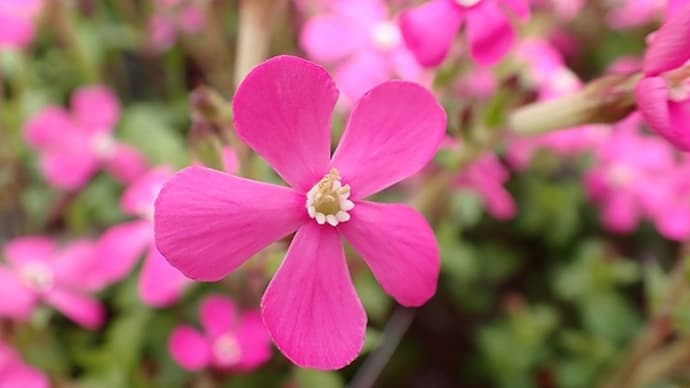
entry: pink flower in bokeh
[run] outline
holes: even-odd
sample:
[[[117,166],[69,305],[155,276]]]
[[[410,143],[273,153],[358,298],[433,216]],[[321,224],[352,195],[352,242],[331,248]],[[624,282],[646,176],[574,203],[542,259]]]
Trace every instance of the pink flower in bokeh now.
[[[666,6],[667,0],[611,0],[607,2],[610,9],[607,16],[608,25],[612,27],[618,29],[632,28],[646,24],[662,18]]]
[[[71,101],[71,114],[61,107],[55,106],[46,107],[33,116],[24,127],[24,134],[30,145],[40,152],[40,167],[47,181],[56,187],[69,190],[75,190],[85,185],[99,168],[104,168],[114,177],[125,184],[141,175],[146,169],[146,164],[141,154],[132,147],[117,141],[113,135],[114,128],[120,114],[120,106],[115,96],[108,88],[98,86],[80,88],[73,93]]]
[[[424,73],[412,54],[403,44],[399,27],[393,18],[389,17],[389,11],[383,0],[336,0],[331,2],[325,11],[308,20],[301,31],[300,44],[310,58],[320,63],[334,65],[334,78],[350,104],[355,101],[371,88],[392,78],[399,77],[407,80],[421,82]]]
[[[526,21],[530,14],[528,0],[430,0],[420,6],[403,12],[400,19],[401,30],[406,43],[421,65],[431,67],[438,66],[444,61],[463,22],[466,23],[466,31],[470,55],[480,65],[494,65],[503,58],[513,45],[515,40],[515,31],[508,17],[509,12],[514,14],[522,21]]]
[[[0,49],[5,48],[9,48],[16,49],[25,47],[32,41],[35,34],[35,19],[43,6],[43,0],[2,0],[0,3]]]
[[[52,306],[70,319],[82,326],[91,329],[99,328],[104,320],[105,311],[98,301],[89,296],[89,293],[97,291],[106,285],[103,274],[99,268],[94,245],[91,241],[81,240],[74,241],[59,250],[53,240],[43,237],[22,237],[11,241],[4,246],[4,256],[8,263],[0,266],[0,297],[3,301],[0,305],[0,315],[22,321],[26,321],[39,303],[45,303]]]
[[[195,280],[218,281],[268,245],[297,231],[284,260],[264,293],[261,305],[264,322],[279,349],[298,366],[322,369],[340,368],[351,362],[362,348],[367,318],[350,278],[341,239],[346,239],[363,258],[384,290],[405,306],[421,306],[435,293],[440,264],[438,248],[433,232],[423,216],[410,207],[397,204],[379,204],[363,200],[421,170],[435,154],[445,133],[446,114],[428,91],[419,85],[404,81],[390,81],[379,85],[363,96],[354,107],[339,145],[331,159],[331,115],[338,97],[338,92],[331,77],[322,67],[296,57],[279,56],[257,66],[238,88],[233,101],[235,128],[240,138],[267,161],[291,188],[257,182],[201,167],[190,167],[181,171],[163,187],[156,202],[155,217],[156,243],[162,254],[176,267]]]
[[[206,22],[205,12],[206,4],[210,1],[204,0],[158,0],[154,2],[156,8],[154,14],[150,17],[148,27],[152,45],[158,52],[162,52],[170,48],[176,41],[180,33],[185,34],[192,34],[200,32],[203,28]]]
[[[495,218],[501,220],[506,220],[511,218],[515,215],[516,209],[515,203],[511,195],[503,186],[509,179],[509,172],[501,163],[499,159],[492,153],[487,153],[465,168],[462,172],[455,180],[455,186],[472,191],[477,192],[482,200],[488,213]]]
[[[683,151],[690,151],[690,63],[690,3],[678,9],[676,14],[670,16],[664,25],[648,39],[649,43],[643,62],[643,70],[645,77],[638,84],[636,88],[636,95],[637,107],[651,128]]]
[[[120,280],[130,272],[142,253],[147,252],[138,282],[139,296],[145,304],[155,307],[164,307],[177,301],[181,296],[184,289],[191,281],[168,263],[155,246],[153,231],[153,208],[155,199],[164,183],[171,178],[173,174],[172,170],[166,167],[159,167],[150,171],[132,184],[125,192],[122,197],[121,206],[126,213],[141,219],[114,226],[104,233],[98,244],[98,254],[103,266],[108,266],[109,282],[115,282]]]
[[[8,345],[0,341],[0,387],[5,388],[46,388],[50,387],[50,383],[44,374],[23,362],[20,356]]]
[[[256,369],[271,358],[271,342],[270,337],[262,322],[259,311],[250,310],[240,313],[231,299],[220,295],[211,295],[204,298],[200,307],[200,319],[204,333],[189,325],[181,325],[175,328],[171,335],[169,342],[169,350],[172,357],[182,368],[192,371],[204,369],[210,366],[218,370],[243,372]]]

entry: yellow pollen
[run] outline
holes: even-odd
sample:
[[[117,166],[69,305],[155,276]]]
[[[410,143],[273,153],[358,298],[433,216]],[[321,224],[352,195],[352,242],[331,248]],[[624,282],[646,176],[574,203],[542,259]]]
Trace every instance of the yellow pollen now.
[[[319,224],[323,224],[327,223],[335,227],[339,223],[349,221],[350,216],[347,212],[354,207],[354,203],[348,199],[350,195],[350,185],[342,185],[340,176],[337,170],[333,168],[316,184],[311,188],[307,194],[306,208],[310,217],[315,219]]]

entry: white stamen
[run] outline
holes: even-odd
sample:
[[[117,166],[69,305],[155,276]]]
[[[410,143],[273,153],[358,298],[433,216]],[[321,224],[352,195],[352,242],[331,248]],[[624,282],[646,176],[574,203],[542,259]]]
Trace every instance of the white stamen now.
[[[383,21],[373,26],[371,33],[371,44],[377,49],[383,51],[390,51],[398,46],[401,41],[401,34],[397,25],[390,21]]]
[[[117,144],[114,138],[108,133],[98,133],[93,135],[91,139],[91,147],[93,151],[100,159],[105,160],[111,159],[114,155],[117,149]]]
[[[482,0],[456,0],[457,3],[462,6],[467,7],[471,7],[479,3]]]
[[[217,361],[224,366],[230,366],[235,364],[241,360],[241,350],[238,342],[234,335],[227,333],[215,339],[213,346],[213,353]]]
[[[54,285],[54,275],[50,268],[39,262],[31,262],[24,265],[20,270],[20,278],[25,285],[31,289],[37,292],[43,293],[51,290]]]
[[[332,169],[326,176],[317,183],[307,192],[305,207],[310,218],[314,219],[318,224],[323,225],[327,223],[332,226],[336,226],[340,223],[349,221],[351,217],[347,212],[354,208],[354,203],[348,199],[350,195],[350,189],[349,185],[343,185],[336,169]]]

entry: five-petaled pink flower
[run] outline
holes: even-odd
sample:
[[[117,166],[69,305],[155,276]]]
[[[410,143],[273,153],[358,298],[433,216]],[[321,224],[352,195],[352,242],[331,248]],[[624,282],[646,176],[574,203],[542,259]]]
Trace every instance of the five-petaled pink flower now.
[[[286,256],[263,296],[261,306],[264,322],[279,349],[298,366],[324,369],[340,368],[351,362],[362,348],[367,318],[348,273],[342,240],[348,241],[367,263],[384,290],[405,306],[421,306],[435,293],[440,264],[438,248],[433,232],[424,217],[410,207],[398,204],[378,204],[364,199],[417,172],[434,156],[445,133],[446,113],[428,91],[419,85],[404,81],[390,81],[377,86],[362,97],[354,107],[339,145],[331,158],[330,117],[339,94],[333,81],[322,67],[296,57],[280,56],[267,61],[254,69],[238,88],[233,103],[235,127],[240,138],[267,161],[292,188],[253,181],[201,167],[190,167],[179,172],[160,192],[155,207],[155,238],[159,250],[176,267],[193,279],[215,281],[225,276],[269,244],[297,231]]]
[[[205,333],[200,333],[197,329],[189,325],[181,325],[175,328],[169,340],[169,348],[172,358],[184,369],[192,371],[203,369],[210,366],[218,370],[245,372],[255,369],[270,359],[271,355],[271,344],[270,337],[262,323],[259,311],[245,311],[240,314],[234,303],[229,298],[219,295],[209,295],[203,300],[200,307],[200,321]]]
[[[8,345],[0,341],[0,387],[7,388],[21,387],[22,388],[48,388],[50,385],[48,380],[44,374],[23,362],[19,355]]]
[[[99,241],[97,254],[101,261],[110,282],[119,281],[131,271],[138,258],[146,250],[146,258],[142,267],[138,285],[140,298],[145,304],[155,307],[164,307],[176,302],[181,296],[185,287],[191,282],[179,271],[172,267],[158,251],[154,244],[153,227],[153,207],[155,199],[164,183],[173,175],[172,170],[166,167],[159,167],[150,171],[133,183],[125,192],[122,197],[121,206],[126,213],[141,219],[117,225],[106,231]]]
[[[35,33],[34,19],[41,9],[43,5],[43,0],[2,0],[0,3],[0,49],[5,48],[11,48],[15,49],[24,47],[28,45],[34,37]]]
[[[64,108],[56,106],[46,107],[36,114],[25,126],[24,134],[30,144],[41,153],[40,164],[42,172],[49,183],[63,189],[74,190],[83,186],[101,166],[121,182],[128,183],[146,171],[146,165],[142,156],[132,147],[119,142],[113,137],[113,131],[120,114],[120,107],[116,98],[108,88],[98,86],[79,88],[72,96],[71,103],[72,113],[67,112]]]
[[[690,3],[678,8],[676,13],[670,16],[664,25],[648,39],[650,43],[645,53],[643,64],[643,71],[646,77],[637,84],[636,91],[637,107],[651,128],[682,150],[690,152],[690,63]]]
[[[98,328],[103,323],[105,311],[98,301],[90,297],[89,293],[97,291],[104,287],[106,283],[98,266],[94,243],[86,240],[77,240],[58,250],[54,241],[44,237],[21,237],[7,243],[4,248],[4,255],[8,265],[0,265],[0,308],[0,315],[22,321],[27,320],[39,302],[43,302],[52,306],[79,325],[91,329]]]
[[[420,64],[430,67],[439,66],[447,56],[455,37],[464,20],[465,24],[470,54],[477,63],[484,65],[493,65],[503,58],[515,42],[515,31],[505,11],[510,11],[523,21],[528,20],[530,12],[527,0],[431,0],[418,7],[405,11],[400,18],[402,34],[407,45],[415,55]]]

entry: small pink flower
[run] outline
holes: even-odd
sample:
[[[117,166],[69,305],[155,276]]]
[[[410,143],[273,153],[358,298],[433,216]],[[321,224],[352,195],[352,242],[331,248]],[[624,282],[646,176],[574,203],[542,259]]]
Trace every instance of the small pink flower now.
[[[377,86],[362,97],[354,107],[339,145],[331,159],[331,115],[339,94],[329,74],[319,66],[296,57],[279,56],[257,66],[238,88],[233,103],[235,127],[240,138],[267,161],[291,188],[257,182],[201,167],[190,167],[183,170],[164,186],[156,201],[155,220],[156,245],[169,262],[195,280],[218,281],[268,245],[297,231],[285,258],[264,294],[261,303],[264,322],[279,349],[297,365],[322,369],[340,368],[351,362],[362,348],[367,318],[349,276],[341,240],[346,239],[364,259],[385,291],[405,306],[422,306],[435,292],[439,269],[438,247],[433,232],[424,218],[412,208],[396,204],[378,204],[364,199],[416,173],[434,156],[445,133],[446,114],[428,91],[419,85],[404,81],[390,81]]]
[[[6,344],[0,341],[0,387],[7,388],[48,388],[50,385],[48,378],[40,371],[26,364],[14,350]]]
[[[262,323],[259,311],[246,311],[240,314],[231,299],[220,295],[209,295],[202,301],[200,309],[200,321],[205,333],[200,333],[197,329],[189,325],[181,325],[175,328],[171,335],[169,342],[169,350],[173,359],[184,369],[192,371],[200,370],[210,366],[219,370],[244,372],[256,369],[271,358],[271,348],[270,337]]]
[[[455,37],[463,22],[466,22],[466,31],[470,54],[477,63],[484,65],[494,65],[503,58],[513,45],[515,38],[515,32],[506,11],[512,12],[522,21],[527,21],[530,13],[528,0],[430,0],[418,7],[405,11],[401,16],[400,22],[404,40],[422,66],[433,67],[440,65],[447,56]]]
[[[42,0],[2,0],[0,3],[0,49],[5,48],[9,48],[16,49],[26,47],[33,39],[35,32],[34,20],[43,6]]]
[[[509,172],[494,154],[488,153],[471,164],[456,178],[455,183],[456,187],[476,191],[481,197],[489,214],[499,220],[505,220],[510,219],[516,214],[516,206],[511,194],[502,186],[509,180]]]
[[[163,52],[169,49],[176,41],[180,33],[187,34],[192,34],[197,33],[202,30],[206,22],[205,12],[208,1],[202,0],[159,0],[154,3],[156,8],[154,14],[150,17],[148,27],[152,45],[159,52]]]
[[[98,256],[109,277],[108,282],[114,282],[119,281],[131,271],[137,260],[143,252],[147,252],[139,279],[138,289],[141,300],[146,304],[153,307],[162,307],[170,305],[179,299],[190,280],[168,263],[155,246],[153,232],[153,207],[155,199],[164,183],[172,177],[173,171],[166,167],[160,167],[150,171],[132,184],[123,195],[121,205],[125,212],[140,219],[115,226],[106,231],[99,241],[98,248]]]
[[[690,151],[690,75],[690,64],[690,3],[677,10],[676,14],[670,16],[661,28],[653,34],[644,56],[643,69],[645,76],[636,86],[636,95],[637,107],[651,128],[683,151]]]
[[[395,20],[389,17],[387,6],[382,0],[338,0],[332,2],[326,11],[308,20],[301,31],[300,44],[310,58],[324,64],[335,64],[334,78],[350,103],[354,102],[372,87],[393,77],[399,77],[412,81],[421,81],[424,74],[411,53],[403,44],[400,30]]]
[[[94,243],[84,240],[77,240],[58,250],[54,241],[43,237],[23,237],[10,241],[4,248],[4,254],[7,264],[0,266],[0,298],[4,301],[0,305],[0,315],[23,321],[29,318],[38,303],[49,304],[78,324],[89,329],[96,329],[103,323],[105,311],[98,301],[90,297],[88,293],[100,290],[106,283],[98,266]]]
[[[75,190],[85,185],[95,172],[102,167],[117,179],[126,183],[136,178],[145,171],[145,162],[140,154],[133,148],[117,141],[113,136],[113,131],[120,114],[120,107],[116,98],[109,89],[99,86],[80,88],[72,95],[71,106],[72,110],[71,114],[61,107],[53,106],[46,107],[31,118],[24,128],[24,134],[29,144],[41,153],[40,163],[41,169],[48,182],[60,189]]]

